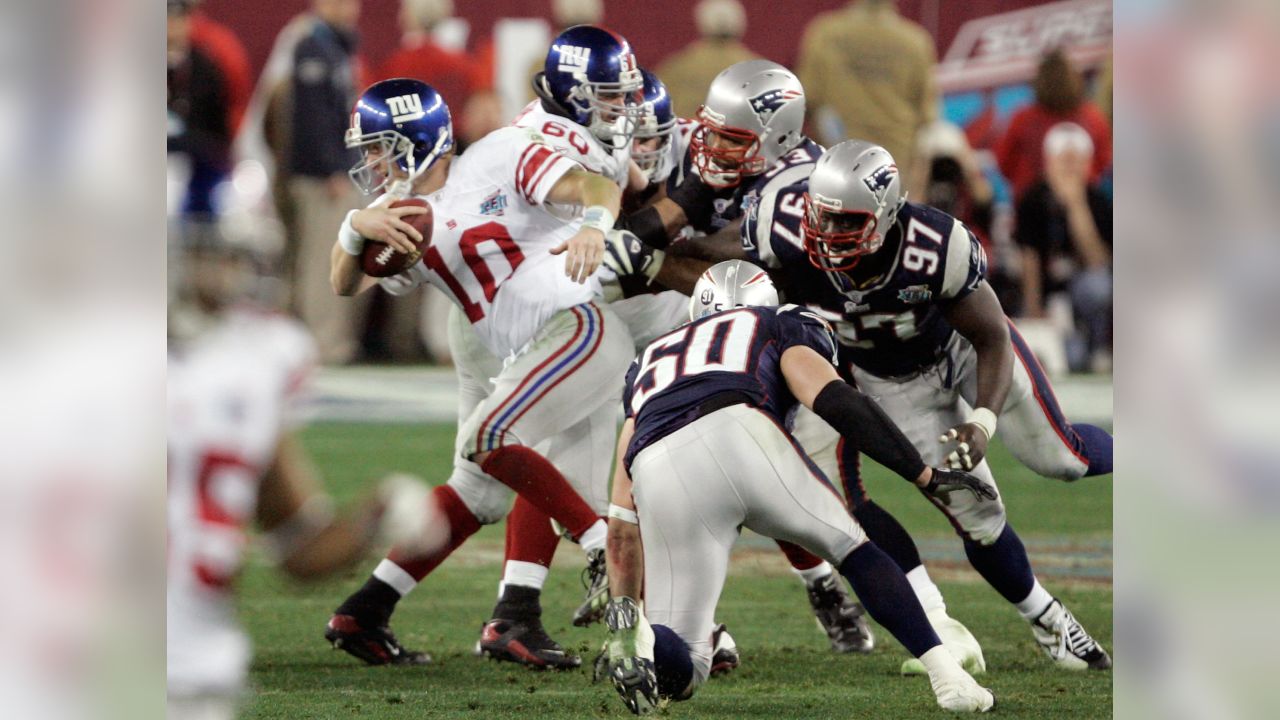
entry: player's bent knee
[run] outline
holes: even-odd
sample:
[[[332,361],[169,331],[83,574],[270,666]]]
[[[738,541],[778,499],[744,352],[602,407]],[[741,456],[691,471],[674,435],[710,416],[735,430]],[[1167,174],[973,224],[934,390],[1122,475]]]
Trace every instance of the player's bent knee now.
[[[1007,517],[1002,501],[998,499],[994,501],[976,502],[955,509],[951,515],[955,526],[961,536],[982,546],[989,546],[999,538],[1007,522]]]
[[[456,463],[454,471],[447,484],[452,487],[462,501],[481,524],[492,524],[498,522],[506,516],[512,504],[514,492],[506,486],[490,477],[481,471],[479,465],[469,460],[459,458]]]

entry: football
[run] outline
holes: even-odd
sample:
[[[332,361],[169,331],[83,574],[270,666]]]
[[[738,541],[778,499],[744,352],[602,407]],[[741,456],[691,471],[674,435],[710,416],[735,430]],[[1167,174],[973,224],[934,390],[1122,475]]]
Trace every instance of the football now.
[[[418,214],[406,215],[402,219],[421,233],[423,240],[416,244],[415,252],[409,253],[402,252],[383,242],[374,240],[366,240],[360,259],[362,271],[368,276],[380,278],[392,276],[401,273],[415,265],[422,258],[422,253],[431,241],[433,216],[430,205],[424,200],[417,198],[409,198],[391,203],[391,208],[413,205],[425,207],[427,212]]]

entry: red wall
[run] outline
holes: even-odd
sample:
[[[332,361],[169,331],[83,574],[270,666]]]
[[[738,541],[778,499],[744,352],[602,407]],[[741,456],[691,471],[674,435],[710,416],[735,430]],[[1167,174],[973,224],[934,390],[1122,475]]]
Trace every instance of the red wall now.
[[[630,39],[642,64],[652,66],[697,37],[691,11],[696,0],[608,0],[605,23]],[[845,0],[742,0],[748,15],[747,44],[760,54],[785,64],[793,63],[805,23],[818,12],[845,5]],[[310,6],[306,0],[285,0],[269,3],[258,0],[203,0],[205,12],[238,32],[257,70],[264,63],[276,35],[290,17]],[[964,20],[1039,4],[1044,0],[898,0],[900,12],[924,25],[939,41],[938,52],[942,55]],[[362,51],[375,65],[396,46],[400,33],[396,22],[399,0],[365,0],[361,24]],[[549,16],[550,0],[454,0],[459,15],[471,21],[473,46],[478,35],[487,35],[495,18]]]

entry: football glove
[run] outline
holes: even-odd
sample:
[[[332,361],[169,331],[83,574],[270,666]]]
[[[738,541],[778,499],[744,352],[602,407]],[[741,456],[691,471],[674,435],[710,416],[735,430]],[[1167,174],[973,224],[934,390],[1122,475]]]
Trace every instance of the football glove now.
[[[606,244],[603,264],[620,277],[643,276],[648,281],[652,281],[658,273],[666,254],[647,245],[630,231],[613,229],[606,232],[605,238]]]
[[[629,596],[611,599],[605,611],[605,621],[609,631],[607,646],[609,675],[617,692],[632,713],[638,715],[649,714],[660,707],[654,659],[654,634],[639,605]]]
[[[959,490],[964,490],[972,493],[977,500],[995,500],[997,495],[994,489],[977,477],[965,472],[934,467],[932,471],[931,481],[922,489],[930,495],[946,495]]]

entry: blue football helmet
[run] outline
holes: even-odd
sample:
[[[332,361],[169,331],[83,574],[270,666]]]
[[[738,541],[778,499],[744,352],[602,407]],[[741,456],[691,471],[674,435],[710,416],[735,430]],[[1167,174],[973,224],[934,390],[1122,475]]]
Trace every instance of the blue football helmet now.
[[[361,150],[361,159],[349,172],[354,183],[366,194],[372,194],[392,184],[391,190],[407,195],[412,182],[454,147],[450,112],[442,97],[432,87],[421,81],[405,78],[394,78],[375,83],[364,91],[354,105],[350,125],[345,134],[346,148]],[[392,171],[393,165],[405,173],[405,177],[395,178]]]
[[[616,33],[596,26],[578,25],[561,32],[553,41],[547,56],[544,71],[534,78],[534,89],[550,111],[564,116],[584,127],[603,142],[614,147],[627,147],[639,116],[643,78],[629,43]]]
[[[673,110],[671,99],[664,84],[657,76],[641,68],[643,79],[643,92],[642,113],[637,123],[633,137],[634,143],[659,138],[656,147],[639,149],[633,145],[631,157],[652,182],[664,181],[671,171],[670,150],[677,119]]]

